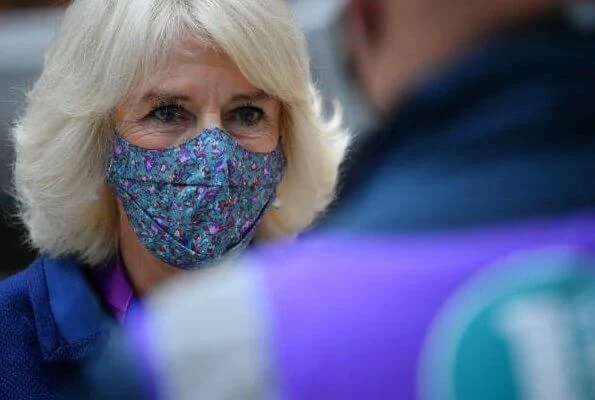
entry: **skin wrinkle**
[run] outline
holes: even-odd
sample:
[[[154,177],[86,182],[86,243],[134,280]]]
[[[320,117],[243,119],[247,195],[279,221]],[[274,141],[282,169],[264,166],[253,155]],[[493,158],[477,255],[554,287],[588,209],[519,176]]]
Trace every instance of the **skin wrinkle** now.
[[[172,54],[164,70],[136,88],[116,111],[116,128],[125,139],[140,147],[151,148],[160,148],[183,143],[202,130],[211,127],[220,127],[228,130],[248,150],[256,152],[271,152],[278,143],[280,119],[280,105],[278,101],[269,96],[262,96],[259,90],[249,83],[230,59],[219,51],[202,48],[198,43],[185,42],[183,46],[192,48],[192,52],[177,49]],[[189,121],[183,132],[177,134],[175,140],[167,140],[161,135],[145,135],[147,129],[156,134],[157,129],[148,129],[143,119],[155,106],[157,93],[173,94],[168,100],[178,100],[173,103],[182,106],[188,111],[194,123]],[[235,108],[242,105],[256,106],[263,109],[268,124],[264,124],[256,131],[251,131],[249,136],[243,131],[236,132],[224,121],[224,116]],[[227,85],[215,84],[212,82],[223,82]],[[241,104],[242,98],[247,102]]]

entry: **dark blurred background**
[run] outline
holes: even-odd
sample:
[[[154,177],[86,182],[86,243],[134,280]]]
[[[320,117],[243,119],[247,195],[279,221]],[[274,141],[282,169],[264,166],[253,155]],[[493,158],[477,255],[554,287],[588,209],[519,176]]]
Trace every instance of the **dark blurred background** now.
[[[24,95],[39,74],[41,69],[44,50],[48,45],[65,1],[49,0],[0,0],[0,237],[2,260],[0,264],[0,279],[9,275],[26,266],[35,255],[24,243],[25,235],[14,215],[14,202],[11,196],[11,165],[13,154],[9,136],[10,127],[18,114],[22,109]]]

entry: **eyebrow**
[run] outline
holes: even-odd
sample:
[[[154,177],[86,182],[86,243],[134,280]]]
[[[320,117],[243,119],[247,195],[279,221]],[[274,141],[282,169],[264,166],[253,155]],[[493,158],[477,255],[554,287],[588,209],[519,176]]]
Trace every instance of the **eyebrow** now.
[[[182,93],[171,92],[165,91],[151,91],[143,96],[143,101],[150,101],[156,103],[166,103],[173,102],[171,103],[183,102],[187,102],[191,101],[191,97],[186,94]]]
[[[251,93],[239,94],[232,97],[230,101],[231,103],[242,102],[254,102],[266,100],[269,100],[273,97],[261,90],[256,91]]]
[[[190,102],[192,98],[188,95],[183,93],[163,91],[151,91],[143,96],[142,101],[149,101],[153,103],[163,103]],[[244,102],[254,102],[266,100],[269,100],[273,97],[261,90],[259,90],[249,93],[238,94],[232,97],[230,101],[231,103]]]

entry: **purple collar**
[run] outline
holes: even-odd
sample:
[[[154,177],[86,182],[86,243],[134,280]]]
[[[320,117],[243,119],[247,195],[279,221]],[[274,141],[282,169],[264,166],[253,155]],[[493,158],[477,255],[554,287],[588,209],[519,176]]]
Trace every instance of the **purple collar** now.
[[[116,319],[119,324],[123,325],[132,307],[135,300],[135,295],[130,281],[127,275],[124,265],[118,256],[104,268],[98,271],[96,275],[99,289],[100,295],[108,310]]]

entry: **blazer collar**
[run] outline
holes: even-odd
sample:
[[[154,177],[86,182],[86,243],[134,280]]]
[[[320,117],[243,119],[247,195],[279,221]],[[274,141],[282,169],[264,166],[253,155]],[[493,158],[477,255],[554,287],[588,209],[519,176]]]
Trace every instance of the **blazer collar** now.
[[[102,307],[98,296],[89,282],[82,266],[73,260],[65,259],[52,259],[44,257],[37,262],[41,265],[34,269],[35,275],[31,278],[38,284],[30,284],[31,300],[34,311],[36,327],[43,356],[46,361],[75,361],[87,357],[100,348],[108,340],[110,328],[116,323]]]

